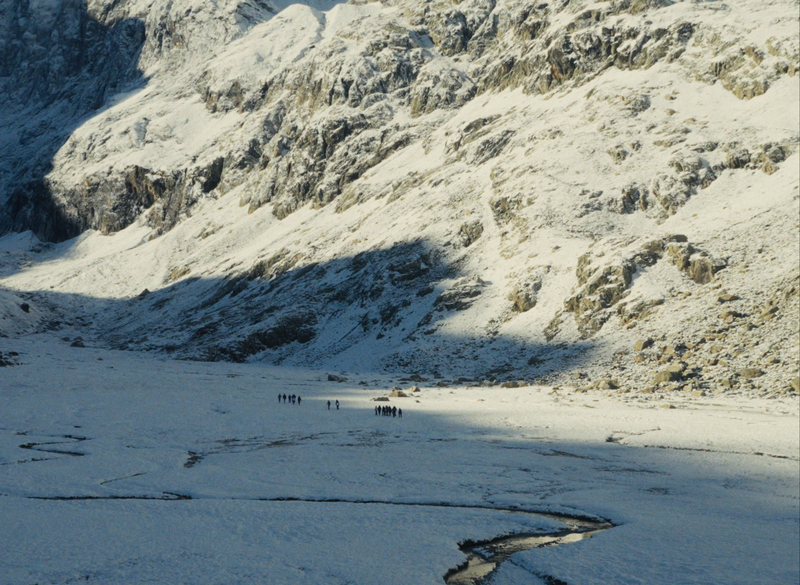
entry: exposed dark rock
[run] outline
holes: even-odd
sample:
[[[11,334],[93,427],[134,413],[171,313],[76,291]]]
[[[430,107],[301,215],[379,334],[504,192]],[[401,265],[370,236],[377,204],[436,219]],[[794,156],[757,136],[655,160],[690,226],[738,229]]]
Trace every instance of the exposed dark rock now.
[[[689,243],[672,242],[667,247],[668,259],[680,270],[684,272],[694,281],[699,284],[705,284],[712,281],[715,274],[726,266],[724,261],[712,258],[706,253],[697,249]]]
[[[657,384],[677,381],[681,380],[682,376],[681,372],[669,369],[662,370],[657,372],[654,378],[654,383]]]
[[[738,372],[739,376],[746,379],[751,379],[761,377],[766,373],[762,369],[754,367],[750,367],[742,369]]]
[[[316,335],[314,327],[317,317],[313,314],[300,313],[298,314],[287,314],[278,318],[275,324],[267,329],[251,333],[243,340],[237,344],[231,355],[234,361],[240,361],[249,356],[265,350],[278,348],[285,345],[296,342],[301,344],[310,342]]]
[[[533,308],[537,302],[537,294],[542,286],[542,281],[540,277],[532,281],[517,285],[513,288],[508,298],[512,303],[512,309],[516,312],[526,312]]]
[[[738,300],[741,298],[735,294],[725,293],[721,293],[717,298],[717,303],[724,303]]]
[[[455,282],[452,287],[440,294],[436,300],[434,305],[437,310],[464,310],[471,306],[476,297],[480,296],[486,283],[478,277],[465,277]]]
[[[479,219],[471,222],[462,224],[459,230],[458,234],[461,240],[462,247],[468,247],[480,238],[483,232],[483,226]]]

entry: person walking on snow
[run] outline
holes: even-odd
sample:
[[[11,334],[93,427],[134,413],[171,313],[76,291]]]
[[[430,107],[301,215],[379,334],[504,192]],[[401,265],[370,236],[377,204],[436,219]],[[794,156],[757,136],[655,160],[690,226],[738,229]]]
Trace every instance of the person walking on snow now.
[[[336,409],[338,410],[339,408],[339,403],[338,398],[335,402]]]
[[[329,411],[331,407],[331,403],[329,399],[327,402],[327,408]]]

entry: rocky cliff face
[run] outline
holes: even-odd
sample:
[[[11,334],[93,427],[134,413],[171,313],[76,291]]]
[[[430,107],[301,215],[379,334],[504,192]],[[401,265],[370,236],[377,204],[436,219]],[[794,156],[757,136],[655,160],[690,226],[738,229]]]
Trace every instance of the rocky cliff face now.
[[[42,239],[58,241],[89,230],[108,235],[145,232],[157,260],[136,262],[143,275],[114,273],[127,284],[113,294],[132,296],[146,286],[153,294],[116,306],[97,334],[123,348],[163,348],[188,358],[317,362],[344,360],[430,372],[495,354],[497,373],[526,376],[541,370],[549,352],[561,352],[576,365],[598,347],[631,348],[636,328],[652,321],[647,337],[672,336],[709,309],[700,300],[721,283],[756,295],[760,289],[730,276],[746,265],[793,299],[796,272],[781,254],[764,263],[753,236],[793,245],[797,182],[797,73],[796,2],[673,2],[669,0],[556,1],[366,2],[282,5],[264,1],[181,4],[180,10],[165,0],[53,2],[4,2],[0,7],[3,113],[0,231],[31,229]],[[690,310],[673,312],[691,292]],[[786,326],[792,328],[797,312],[788,310]],[[643,356],[630,370],[649,367]],[[482,364],[474,375],[492,373]]]

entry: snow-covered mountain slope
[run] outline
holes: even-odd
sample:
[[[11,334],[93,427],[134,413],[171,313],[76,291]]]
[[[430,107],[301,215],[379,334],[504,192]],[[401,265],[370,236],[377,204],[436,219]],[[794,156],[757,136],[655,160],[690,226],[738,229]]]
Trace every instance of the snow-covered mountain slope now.
[[[796,1],[689,2],[639,1],[529,3],[510,1],[294,4],[202,2],[176,10],[169,1],[89,2],[87,16],[109,44],[123,22],[140,41],[110,55],[135,55],[135,67],[103,67],[120,75],[89,90],[92,66],[65,73],[38,110],[20,98],[3,115],[2,226],[65,242],[19,247],[19,236],[6,236],[3,277],[6,334],[72,325],[86,338],[118,348],[160,350],[181,358],[251,360],[346,369],[399,369],[410,374],[501,381],[541,379],[619,390],[773,393],[788,389],[798,370],[798,18]],[[33,59],[21,55],[0,88],[13,98]],[[101,108],[80,107],[66,88],[78,88],[101,100]],[[22,323],[12,309],[20,304],[10,294],[30,305]],[[10,30],[9,2],[3,5],[3,26]]]

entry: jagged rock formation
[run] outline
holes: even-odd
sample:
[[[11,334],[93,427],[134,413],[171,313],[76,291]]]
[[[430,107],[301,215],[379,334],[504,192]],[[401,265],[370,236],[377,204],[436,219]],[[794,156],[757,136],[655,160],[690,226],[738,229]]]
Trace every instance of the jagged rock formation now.
[[[63,141],[86,114],[108,106],[115,93],[147,83],[147,98],[127,98],[131,105],[111,107],[95,116],[83,132],[73,134],[54,161],[52,148],[21,173],[5,177],[5,229],[31,228],[47,239],[67,237],[88,228],[114,232],[130,224],[147,208],[152,226],[168,230],[201,196],[247,184],[239,198],[250,212],[267,203],[281,219],[308,202],[326,206],[368,170],[415,141],[443,119],[427,120],[425,114],[454,111],[480,94],[518,87],[531,95],[576,88],[608,70],[649,69],[660,63],[679,63],[685,75],[722,86],[744,99],[763,94],[775,80],[796,74],[797,49],[786,39],[772,39],[761,48],[714,29],[707,21],[690,22],[667,1],[615,2],[585,10],[568,2],[534,4],[480,0],[449,4],[410,3],[400,8],[372,4],[338,7],[334,17],[293,5],[276,20],[269,20],[277,8],[263,1],[213,9],[200,4],[181,14],[169,3],[114,2],[58,2],[33,8],[8,0],[0,17],[4,27],[2,91],[11,103],[48,111],[50,127],[14,121],[20,140]],[[744,145],[733,144],[724,161],[713,165],[691,151],[669,160],[674,171],[656,174],[648,186],[626,185],[619,199],[606,202],[624,213],[654,207],[670,215],[697,189],[709,186],[720,169],[759,165],[773,170],[796,146],[788,143],[757,145],[761,153],[753,156]],[[481,119],[467,125],[452,144],[450,160],[480,164],[498,155],[515,135],[510,129],[491,133],[492,120]],[[192,140],[191,121],[176,122],[172,113],[183,110],[200,123],[226,119],[201,148],[179,147],[167,157],[148,155],[148,143]],[[644,93],[622,97],[621,105],[633,118],[650,107],[651,97]],[[640,142],[616,145],[608,152],[618,165],[634,155],[647,155]],[[174,101],[170,110],[146,113],[155,96]],[[661,142],[669,147],[682,141],[683,127],[675,127],[678,135]],[[107,130],[122,123],[123,141],[115,141]],[[64,215],[63,225],[49,225],[55,208]],[[698,58],[713,56],[713,64],[699,69]],[[279,45],[270,58],[261,55],[269,45]],[[192,111],[199,98],[207,111]],[[82,170],[69,168],[72,160],[80,161]],[[212,47],[227,47],[217,57]],[[3,155],[12,158],[9,144]]]
[[[0,3],[0,91],[5,103],[0,124],[0,233],[30,229],[41,239],[56,242],[84,233],[113,242],[105,261],[79,268],[115,283],[100,285],[109,301],[89,303],[96,336],[121,349],[162,349],[180,357],[320,364],[337,360],[430,372],[460,367],[499,379],[535,376],[634,345],[635,328],[681,329],[706,308],[673,314],[678,290],[699,298],[719,284],[756,293],[735,279],[757,253],[754,238],[792,248],[798,154],[796,4],[788,0],[762,7],[756,0],[733,5],[662,0],[613,0],[606,2],[491,0],[279,4],[263,1],[173,4],[167,0],[56,1],[34,4],[8,0]],[[779,257],[754,271],[771,287],[786,274],[787,259]],[[46,291],[53,285],[43,279],[35,302],[60,306]],[[34,286],[7,267],[8,286]],[[91,297],[94,291],[71,283],[60,291]],[[722,320],[729,326],[743,319],[731,313]]]

